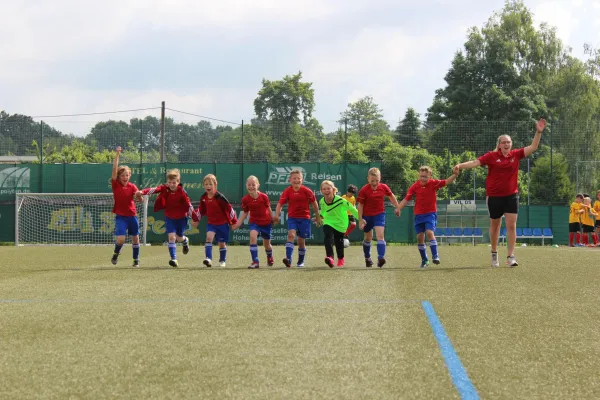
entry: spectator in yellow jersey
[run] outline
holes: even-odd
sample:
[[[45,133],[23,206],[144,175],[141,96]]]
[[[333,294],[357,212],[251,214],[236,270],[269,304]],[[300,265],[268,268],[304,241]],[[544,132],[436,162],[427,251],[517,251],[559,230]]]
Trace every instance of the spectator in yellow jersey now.
[[[594,247],[598,244],[598,238],[594,230],[594,219],[597,215],[596,211],[592,208],[591,203],[591,198],[586,196],[583,200],[583,209],[584,211],[581,215],[582,229],[583,233],[582,238],[582,244],[585,246],[592,246],[589,242],[589,233],[592,237]]]
[[[594,211],[599,215],[600,215],[600,190],[598,190],[597,193],[597,198],[593,206]],[[595,226],[596,230],[596,235],[600,237],[600,219],[596,218]]]
[[[585,212],[582,205],[583,199],[583,194],[577,194],[574,202],[570,205],[569,220],[569,243],[571,247],[578,246],[582,246],[581,241],[581,214]],[[574,244],[574,239],[577,241]]]
[[[356,200],[355,196],[357,192],[357,186],[350,184],[347,189],[347,193],[341,196],[341,198],[345,199],[355,207],[356,207]],[[349,224],[348,228],[344,234],[344,238],[348,239],[350,234],[356,227],[357,223],[355,218],[349,210],[348,212]]]

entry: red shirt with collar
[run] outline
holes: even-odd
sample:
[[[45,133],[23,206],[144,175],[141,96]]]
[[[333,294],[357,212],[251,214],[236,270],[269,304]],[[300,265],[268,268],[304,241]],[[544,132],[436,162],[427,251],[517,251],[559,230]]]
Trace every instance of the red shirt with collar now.
[[[358,203],[363,204],[363,216],[373,216],[381,214],[385,211],[385,197],[394,195],[391,190],[386,184],[379,183],[375,190],[368,184],[367,184],[361,188],[358,194]]]
[[[429,179],[425,185],[422,185],[420,181],[415,182],[409,189],[405,198],[406,201],[410,201],[414,195],[415,197],[415,201],[414,214],[416,215],[437,212],[437,190],[446,186],[446,180]]]
[[[258,192],[258,196],[255,200],[249,193],[242,198],[242,207],[243,211],[250,214],[249,222],[262,226],[268,225],[272,223],[272,214],[270,201],[267,195],[261,192]]]
[[[525,158],[525,153],[524,148],[511,150],[505,157],[501,150],[491,151],[478,158],[482,166],[487,164],[488,170],[488,174],[486,180],[486,195],[495,197],[508,196],[518,193],[518,177],[519,163],[521,159]]]
[[[125,185],[123,185],[116,179],[112,179],[111,182],[114,199],[114,204],[112,212],[120,216],[136,216],[136,207],[134,201],[134,196],[138,189],[135,184],[129,182]]]

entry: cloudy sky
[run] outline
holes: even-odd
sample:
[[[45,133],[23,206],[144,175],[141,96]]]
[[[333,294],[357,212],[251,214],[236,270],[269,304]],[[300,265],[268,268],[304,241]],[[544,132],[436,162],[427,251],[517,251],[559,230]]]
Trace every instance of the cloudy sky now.
[[[305,81],[314,83],[316,107],[315,115],[327,130],[333,130],[340,113],[351,102],[365,95],[372,95],[393,127],[409,106],[424,114],[431,103],[436,89],[444,86],[443,78],[456,51],[462,48],[468,27],[482,25],[494,11],[503,8],[504,0],[172,0],[106,0],[101,2],[84,0],[0,0],[2,49],[0,55],[0,108],[8,112],[37,116],[98,112],[158,107],[163,100],[171,108],[229,121],[248,120],[253,117],[253,102],[263,78],[274,80],[302,70]],[[581,57],[584,42],[600,47],[600,0],[527,0],[526,4],[534,12],[537,23],[544,21],[558,27],[558,35]],[[85,134],[95,121],[159,115],[157,109],[105,116],[42,118],[67,133]],[[178,121],[198,121],[193,117],[167,112]]]

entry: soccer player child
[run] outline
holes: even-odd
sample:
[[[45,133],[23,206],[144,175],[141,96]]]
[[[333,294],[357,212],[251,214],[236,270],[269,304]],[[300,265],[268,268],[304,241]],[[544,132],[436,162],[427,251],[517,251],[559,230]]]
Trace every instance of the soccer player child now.
[[[266,194],[259,191],[260,184],[256,176],[251,175],[247,178],[246,185],[248,193],[242,199],[242,213],[237,223],[232,226],[232,230],[237,230],[245,219],[249,212],[250,216],[249,224],[250,228],[250,251],[252,262],[248,268],[251,269],[259,268],[258,246],[257,245],[258,235],[261,235],[267,257],[267,263],[269,267],[274,265],[271,242],[272,228],[272,212],[269,198]]]
[[[386,262],[385,258],[386,244],[384,237],[385,223],[385,197],[388,197],[394,206],[396,216],[400,215],[400,211],[398,202],[391,190],[386,184],[380,183],[381,178],[381,174],[378,168],[371,168],[368,172],[368,184],[362,187],[358,194],[358,218],[360,222],[359,228],[364,231],[363,249],[365,258],[366,267],[372,267],[373,263],[370,253],[371,249],[371,241],[373,237],[373,228],[375,231],[377,242],[378,261],[377,266],[381,268]]]
[[[597,199],[594,203],[593,208],[595,212],[599,215],[600,215],[600,190],[598,191],[597,192]],[[597,238],[600,234],[600,219],[596,218],[595,226],[596,232],[596,233]]]
[[[212,247],[213,241],[216,237],[218,244],[220,253],[219,260],[219,266],[226,267],[227,244],[229,239],[230,226],[237,222],[236,214],[228,200],[221,193],[217,191],[217,180],[214,174],[209,174],[204,177],[203,182],[205,193],[201,196],[199,208],[196,210],[199,219],[206,215],[208,220],[205,244],[205,259],[202,263],[208,267],[212,267]],[[192,225],[197,228],[198,222],[193,221]]]
[[[591,234],[594,246],[598,245],[598,238],[594,230],[594,219],[597,215],[596,211],[592,208],[591,203],[591,198],[584,195],[583,202],[583,208],[584,212],[581,214],[582,232],[583,230],[582,241],[584,246],[590,246],[589,241],[589,234]]]
[[[455,173],[445,180],[440,180],[432,179],[432,169],[428,166],[423,166],[419,168],[419,180],[409,187],[406,197],[400,203],[400,210],[405,207],[410,200],[415,196],[414,221],[414,226],[417,233],[418,248],[422,261],[420,267],[423,268],[428,266],[429,262],[426,251],[425,236],[429,242],[434,264],[439,264],[440,260],[437,249],[437,241],[434,234],[437,222],[437,198],[436,194],[438,190],[451,183],[456,179],[457,174]]]
[[[352,206],[356,207],[356,200],[355,196],[357,192],[357,186],[350,184],[347,189],[347,193],[341,196],[341,197],[349,202]],[[352,214],[352,211],[348,211],[349,226],[344,234],[344,237],[347,238],[356,227],[357,223],[356,222],[355,215]]]
[[[288,218],[287,222],[288,232],[286,247],[286,256],[283,260],[284,265],[289,268],[291,265],[294,247],[294,241],[297,234],[298,250],[298,257],[297,268],[304,267],[304,262],[306,251],[306,246],[305,242],[311,235],[311,218],[309,205],[311,206],[316,215],[316,221],[317,225],[321,225],[321,218],[319,214],[318,204],[312,190],[303,185],[303,175],[300,170],[295,169],[290,172],[290,181],[291,185],[284,190],[277,204],[273,222],[277,223],[280,217],[281,211],[284,204],[288,203]]]
[[[337,266],[344,267],[344,232],[346,232],[349,224],[348,213],[358,218],[358,213],[355,207],[347,200],[337,195],[337,189],[331,180],[324,180],[321,185],[321,191],[324,197],[320,198],[320,213],[322,220],[326,253],[325,263],[331,268],[334,266],[334,256],[333,245],[335,244],[336,251],[338,259]]]
[[[180,181],[180,172],[177,168],[167,171],[167,183],[156,187],[147,188],[137,192],[136,195],[140,200],[142,195],[149,195],[158,194],[154,206],[154,211],[164,210],[166,227],[166,232],[168,236],[168,248],[170,256],[169,266],[178,267],[178,263],[176,253],[176,242],[181,242],[183,245],[183,254],[187,254],[189,250],[189,240],[183,233],[187,229],[188,219],[187,215],[191,213],[193,221],[198,219],[190,200]]]
[[[115,219],[115,230],[116,242],[113,255],[111,261],[113,265],[117,264],[118,257],[127,235],[131,236],[133,255],[133,267],[139,267],[139,254],[140,250],[139,237],[139,226],[134,199],[135,194],[138,190],[135,184],[130,182],[131,172],[129,166],[119,166],[119,157],[122,150],[120,146],[116,148],[116,155],[113,163],[111,183],[114,199],[113,213],[116,214]]]
[[[571,247],[577,246],[581,246],[581,236],[580,232],[581,228],[581,216],[585,211],[582,204],[583,200],[583,194],[576,194],[575,201],[570,205],[569,220],[569,242]],[[574,238],[577,241],[574,244]]]

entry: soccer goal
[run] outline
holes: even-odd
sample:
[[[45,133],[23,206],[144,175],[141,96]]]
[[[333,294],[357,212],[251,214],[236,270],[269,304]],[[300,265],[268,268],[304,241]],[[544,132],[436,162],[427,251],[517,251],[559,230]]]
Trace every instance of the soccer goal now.
[[[112,212],[113,204],[113,193],[20,193],[16,195],[15,226],[15,245],[114,245],[115,216]],[[137,213],[140,226],[140,244],[145,245],[146,241],[148,196],[143,196],[143,202],[136,202]]]

